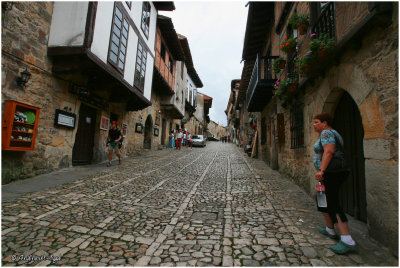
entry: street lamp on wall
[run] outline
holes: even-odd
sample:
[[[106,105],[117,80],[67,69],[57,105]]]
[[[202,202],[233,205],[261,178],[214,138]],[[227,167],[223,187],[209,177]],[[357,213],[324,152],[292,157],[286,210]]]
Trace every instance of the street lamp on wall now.
[[[18,85],[22,86],[26,86],[25,85],[29,80],[31,76],[31,73],[26,69],[19,74],[22,76],[18,77],[17,76],[17,81]]]

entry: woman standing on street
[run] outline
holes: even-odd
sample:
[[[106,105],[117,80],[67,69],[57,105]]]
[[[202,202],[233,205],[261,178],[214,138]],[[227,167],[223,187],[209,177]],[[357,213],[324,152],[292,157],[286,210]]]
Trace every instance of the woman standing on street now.
[[[171,131],[170,140],[170,148],[172,148],[173,150],[174,146],[174,133],[175,132]]]
[[[327,207],[324,208],[318,207],[318,211],[322,212],[323,215],[326,222],[326,227],[319,228],[319,232],[331,238],[335,239],[339,238],[334,229],[334,225],[337,225],[340,235],[340,242],[330,248],[337,254],[343,254],[357,249],[358,245],[351,237],[348,226],[348,220],[339,203],[339,192],[341,184],[345,181],[349,174],[349,171],[331,172],[327,172],[326,170],[335,152],[339,147],[343,148],[343,140],[339,133],[331,127],[332,122],[332,118],[327,112],[314,116],[314,130],[320,134],[320,136],[314,146],[315,155],[314,158],[314,165],[317,171],[315,177],[316,181],[324,181],[327,203]]]
[[[187,138],[188,142],[187,148],[188,150],[189,146],[192,151],[192,137],[191,133],[188,132]]]

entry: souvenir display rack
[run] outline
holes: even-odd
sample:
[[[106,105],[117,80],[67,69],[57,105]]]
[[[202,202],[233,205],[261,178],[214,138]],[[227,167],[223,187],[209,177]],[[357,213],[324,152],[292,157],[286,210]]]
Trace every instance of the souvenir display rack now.
[[[17,151],[33,151],[34,149],[37,132],[38,122],[40,109],[36,107],[16,101],[8,100],[5,103],[5,107],[3,116],[2,131],[2,150]]]

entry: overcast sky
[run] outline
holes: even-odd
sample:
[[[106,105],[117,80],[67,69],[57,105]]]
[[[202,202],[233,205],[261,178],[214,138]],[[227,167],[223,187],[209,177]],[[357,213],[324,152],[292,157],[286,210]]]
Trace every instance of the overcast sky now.
[[[213,97],[212,106],[209,113],[210,119],[224,126],[227,124],[225,111],[230,93],[230,84],[232,79],[240,79],[243,65],[241,60],[247,16],[248,8],[245,6],[247,2],[239,1],[208,1],[194,2],[174,1],[176,9],[171,12],[160,12],[160,14],[171,17],[176,31],[181,34],[187,37],[192,55],[194,66],[204,86],[197,91]]]

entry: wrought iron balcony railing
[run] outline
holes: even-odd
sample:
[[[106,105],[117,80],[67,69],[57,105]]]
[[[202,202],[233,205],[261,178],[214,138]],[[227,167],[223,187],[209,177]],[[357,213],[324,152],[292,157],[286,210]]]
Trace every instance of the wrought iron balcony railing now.
[[[269,100],[272,96],[273,87],[277,79],[277,75],[272,73],[272,67],[273,61],[279,56],[273,56],[261,57],[258,54],[257,56],[247,90],[246,96],[247,104],[247,110],[251,112],[261,111],[265,105]]]
[[[323,34],[329,34],[329,37],[335,40],[336,42],[336,36],[335,15],[335,6],[334,2],[329,2],[323,9],[315,24],[314,24],[312,28],[312,32],[315,33],[318,37]]]

